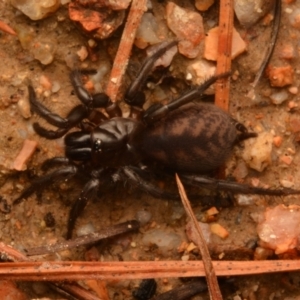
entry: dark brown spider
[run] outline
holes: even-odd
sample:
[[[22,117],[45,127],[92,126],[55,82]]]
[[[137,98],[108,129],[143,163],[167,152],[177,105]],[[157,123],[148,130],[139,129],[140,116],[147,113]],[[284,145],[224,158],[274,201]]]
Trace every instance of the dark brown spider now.
[[[248,131],[244,126],[233,119],[225,112],[213,105],[194,101],[201,99],[205,90],[219,78],[229,75],[225,74],[212,77],[199,86],[193,89],[166,105],[155,104],[144,110],[145,95],[141,90],[156,60],[170,48],[177,44],[173,41],[160,44],[153,55],[146,59],[138,75],[126,92],[125,101],[131,108],[131,113],[129,117],[123,118],[120,108],[103,93],[92,95],[83,87],[79,71],[73,71],[70,76],[74,90],[81,103],[70,111],[65,119],[49,110],[38,101],[32,86],[28,86],[31,109],[51,124],[59,128],[55,131],[45,129],[37,123],[33,124],[35,130],[39,135],[48,139],[55,139],[65,135],[65,157],[56,157],[47,161],[43,165],[44,170],[54,165],[61,165],[57,169],[35,180],[13,203],[17,204],[34,192],[59,178],[64,179],[81,173],[88,174],[90,178],[83,188],[78,198],[71,209],[68,224],[67,238],[71,237],[76,219],[83,210],[89,199],[95,197],[105,178],[110,177],[133,181],[143,190],[157,197],[175,198],[179,196],[165,191],[146,180],[146,169],[151,169],[153,164],[157,164],[174,173],[178,173],[185,183],[202,187],[213,190],[223,190],[246,194],[280,195],[299,194],[298,190],[286,189],[276,190],[259,188],[211,178],[204,176],[219,168],[230,155],[235,144],[243,140],[257,135]],[[70,129],[81,124],[80,130],[68,133]],[[99,112],[96,108],[104,108],[109,118]],[[84,119],[88,119],[92,126],[84,126]]]

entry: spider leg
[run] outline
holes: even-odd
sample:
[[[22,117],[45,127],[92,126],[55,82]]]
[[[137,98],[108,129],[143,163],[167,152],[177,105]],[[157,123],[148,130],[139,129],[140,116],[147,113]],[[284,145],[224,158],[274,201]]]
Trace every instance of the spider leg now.
[[[142,179],[143,173],[146,174],[146,171],[140,169],[135,167],[127,166],[122,169],[123,173],[125,174],[128,179],[137,184],[140,189],[146,192],[157,198],[162,198],[174,200],[179,200],[180,198],[179,194],[175,194],[167,192],[154,185],[148,181],[143,178]],[[216,194],[218,195],[214,195],[190,194],[188,196],[191,201],[199,201],[200,199],[201,204],[205,207],[209,207],[216,206],[221,208],[230,206],[232,203],[231,199],[227,196]],[[200,186],[195,184],[198,188]],[[204,184],[203,187],[207,187]]]
[[[142,174],[143,170],[134,167],[128,166],[122,168],[123,172],[127,178],[136,184],[142,190],[146,192],[147,192],[153,196],[158,198],[175,199],[180,199],[178,194],[175,194],[167,192],[157,186],[153,185],[152,183],[148,181],[143,179],[138,173]]]
[[[71,165],[54,171],[41,177],[34,180],[31,185],[24,190],[18,198],[17,198],[13,201],[13,205],[18,204],[25,198],[29,197],[32,194],[37,191],[53,182],[55,180],[60,178],[63,179],[69,178],[73,176],[77,173],[78,169],[75,165]]]
[[[166,51],[176,45],[179,42],[175,40],[175,41],[161,43],[155,50],[154,54],[146,59],[142,65],[140,70],[139,70],[137,78],[133,81],[127,90],[124,101],[129,105],[134,106],[142,107],[145,101],[145,96],[141,89],[145,83],[149,74],[152,70],[154,65],[158,58],[162,56]]]
[[[92,96],[84,87],[81,80],[80,75],[81,73],[86,74],[91,74],[96,73],[96,70],[75,70],[71,72],[70,77],[71,82],[74,88],[75,93],[82,103],[90,110],[97,108],[104,108],[110,117],[117,117],[122,116],[121,110],[117,104],[112,102],[106,94],[102,93],[95,94]]]
[[[30,104],[32,112],[35,112],[46,120],[50,124],[60,128],[69,130],[70,128],[75,126],[85,118],[87,118],[90,112],[89,105],[92,104],[92,108],[97,107],[104,107],[108,104],[109,98],[104,94],[97,94],[93,96],[89,96],[91,98],[90,102],[86,102],[82,101],[84,105],[79,105],[72,109],[68,114],[67,118],[63,118],[57,114],[52,112],[46,107],[41,103],[37,101],[36,94],[32,86],[28,86]],[[87,91],[82,87],[79,91],[79,86],[74,86],[77,95],[80,100],[84,99],[83,95],[85,90],[87,95],[89,95]],[[46,130],[43,131],[41,125],[35,125],[38,131],[44,133]],[[65,132],[63,129],[58,132]],[[78,77],[75,82],[79,81]]]
[[[69,122],[68,119],[60,117],[60,116],[54,113],[53,113],[41,103],[37,100],[35,91],[31,85],[29,85],[28,88],[29,98],[31,110],[32,111],[36,113],[42,117],[49,123],[60,128],[64,128],[68,127]]]
[[[44,171],[46,171],[58,165],[64,164],[66,165],[71,163],[70,159],[66,157],[53,157],[55,158],[48,159],[43,162],[41,168]]]
[[[76,95],[79,99],[86,107],[91,108],[104,108],[108,105],[110,101],[109,97],[105,94],[104,93],[100,93],[93,95],[90,94],[84,87],[80,77],[81,74],[95,74],[97,70],[73,70],[70,75],[70,79]]]
[[[72,233],[77,219],[83,211],[89,200],[94,198],[97,194],[97,192],[99,188],[100,182],[99,178],[104,169],[101,168],[101,169],[93,171],[92,174],[92,179],[91,179],[87,182],[82,190],[80,195],[72,207],[70,212],[69,215],[67,231],[67,239],[70,239],[72,237]]]
[[[65,134],[73,127],[80,123],[84,118],[88,117],[89,112],[86,107],[82,105],[78,105],[70,111],[66,118],[67,122],[63,128],[60,128],[55,131],[46,129],[39,125],[39,123],[34,123],[33,125],[34,129],[39,135],[48,139],[56,139],[61,137]],[[54,125],[56,125],[50,122],[49,122],[50,124]]]
[[[289,195],[300,194],[300,190],[296,190],[288,188],[276,189],[270,189],[255,187],[249,186],[251,185],[242,184],[235,182],[231,182],[223,180],[220,180],[203,176],[193,175],[188,175],[180,174],[180,178],[187,184],[205,188],[206,189],[218,191],[227,191],[232,192],[238,194],[254,194],[263,195],[284,196]]]
[[[227,77],[231,74],[229,72],[223,74],[217,75],[210,78],[198,87],[191,90],[186,93],[178,98],[165,105],[157,104],[150,106],[145,112],[143,116],[143,120],[148,124],[154,123],[164,117],[172,111],[177,109],[186,104],[202,96],[205,90],[219,79],[222,78]]]
[[[37,102],[36,94],[32,86],[28,86],[30,104],[31,106],[31,110],[39,115],[43,118],[50,124],[60,128],[56,130],[48,130],[39,125],[39,123],[34,123],[33,126],[35,130],[39,135],[48,139],[56,139],[63,136],[65,134],[73,127],[79,124],[83,119],[88,118],[91,112],[95,108],[104,108],[109,107],[112,105],[109,98],[103,93],[96,94],[92,96],[84,87],[79,76],[79,71],[77,70],[71,72],[70,78],[75,91],[75,93],[82,103],[82,104],[77,106],[70,111],[66,118],[64,118],[55,113],[51,112],[48,108],[38,101]],[[97,118],[99,118],[99,112]],[[100,116],[103,118],[103,115]]]

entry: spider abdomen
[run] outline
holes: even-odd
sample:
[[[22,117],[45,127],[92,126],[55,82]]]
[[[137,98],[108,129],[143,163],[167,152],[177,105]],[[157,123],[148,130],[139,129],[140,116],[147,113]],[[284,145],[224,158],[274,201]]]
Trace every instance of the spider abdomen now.
[[[225,112],[213,105],[202,103],[192,104],[182,106],[182,108],[171,113],[162,121],[157,123],[152,127],[144,131],[140,143],[140,149],[144,155],[161,163],[174,171],[180,171],[198,173],[207,173],[216,169],[223,164],[231,153],[237,138],[237,132],[232,118]]]

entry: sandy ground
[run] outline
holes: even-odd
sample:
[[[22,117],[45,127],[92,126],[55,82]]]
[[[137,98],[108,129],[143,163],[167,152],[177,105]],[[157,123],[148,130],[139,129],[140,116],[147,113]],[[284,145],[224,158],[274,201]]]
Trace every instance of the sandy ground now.
[[[45,66],[31,58],[30,51],[22,49],[19,41],[16,37],[5,34],[0,34],[0,117],[1,121],[0,142],[0,185],[1,196],[5,197],[9,203],[37,176],[41,173],[39,166],[46,158],[63,155],[62,140],[52,141],[41,138],[33,131],[32,123],[40,119],[34,115],[26,120],[21,114],[17,102],[28,98],[27,87],[29,79],[36,89],[41,88],[39,80],[42,75],[60,84],[60,90],[47,97],[39,96],[50,109],[62,115],[66,114],[78,101],[72,93],[72,87],[69,80],[70,69],[67,65],[66,57],[71,54],[75,54],[88,39],[68,19],[66,7],[59,9],[53,17],[34,22],[19,14],[5,1],[0,2],[1,19],[8,21],[13,27],[26,26],[35,32],[39,38],[55,45],[56,49],[54,60],[50,65]],[[295,188],[300,188],[298,164],[300,160],[298,150],[299,146],[289,127],[290,119],[298,116],[297,108],[291,112],[288,108],[289,100],[298,103],[299,95],[289,93],[288,100],[279,106],[272,104],[268,96],[277,89],[270,87],[267,78],[262,78],[257,90],[259,100],[255,103],[246,97],[258,67],[262,59],[266,43],[269,39],[269,28],[258,24],[247,31],[237,26],[244,38],[249,39],[248,51],[233,62],[233,72],[238,71],[239,75],[236,80],[232,81],[230,111],[233,117],[255,131],[272,131],[283,138],[283,143],[278,149],[273,145],[272,162],[262,173],[249,169],[245,181],[250,183],[258,177],[261,185],[280,188],[282,179],[293,181]],[[0,214],[0,240],[20,250],[64,239],[66,232],[66,226],[69,210],[83,183],[79,181],[58,182],[45,190],[38,202],[35,194],[12,209],[10,214]],[[180,236],[182,241],[187,240],[184,232],[186,221],[180,202],[157,199],[130,188],[121,186],[113,192],[106,194],[98,201],[90,202],[77,223],[77,228],[90,223],[96,229],[134,218],[138,211],[146,210],[152,214],[150,223],[152,227],[174,232]],[[235,251],[226,253],[224,259],[230,259],[234,256],[241,255],[240,259],[249,259],[240,249],[249,247],[257,241],[255,217],[267,207],[281,203],[288,204],[299,204],[300,198],[295,196],[283,198],[265,197],[257,197],[254,205],[245,207],[235,206],[221,210],[217,219],[229,232],[229,236],[225,241],[215,236],[212,242],[214,246],[226,249],[227,245],[234,245]],[[281,274],[283,275],[252,276],[241,278],[234,278],[221,284],[225,299],[231,299],[240,293],[242,299],[288,299],[299,294],[293,287],[298,287],[297,275]],[[102,259],[107,261],[123,259],[128,260],[180,259],[182,255],[175,248],[166,255],[154,247],[145,247],[142,242],[143,235],[150,228],[149,224],[138,233],[126,237],[135,247],[129,246],[124,250],[120,245],[120,239],[101,243],[97,248]],[[291,63],[295,72],[294,86],[299,86],[299,66],[298,43],[300,32],[289,24],[289,14],[284,11],[289,5],[283,4],[282,23],[276,48],[271,65],[283,65],[287,63],[278,57],[285,45],[292,44],[297,52]],[[24,171],[15,171],[11,167],[23,144],[24,139],[38,141],[38,147]],[[30,298],[57,298],[44,284],[36,283],[32,285],[21,285]],[[109,284],[111,299],[131,299],[122,290],[129,291],[139,283],[125,281],[118,284]],[[101,43],[100,52],[111,64],[120,34],[119,30],[113,38]],[[46,256],[46,259],[84,259],[85,248],[65,252],[61,255]],[[237,147],[232,159],[228,164],[228,173],[232,174],[239,163],[243,163],[241,156],[244,147]],[[168,287],[175,286],[178,280],[171,279],[164,282],[159,280],[159,291],[165,291]],[[43,218],[50,212],[56,221],[54,227],[47,227]],[[279,160],[282,155],[292,155],[292,162],[289,166]],[[202,210],[201,201],[192,203],[196,214],[200,215]],[[135,51],[133,60],[140,60],[143,50]],[[92,68],[101,64],[101,58],[99,62],[83,62]],[[193,299],[208,299],[208,295],[204,294]],[[196,252],[191,254],[191,260],[199,257]],[[296,1],[292,7],[300,7],[300,2]],[[180,58],[173,63],[179,68]],[[158,2],[153,1],[155,6],[164,5]],[[210,13],[216,14],[217,9],[213,8]],[[206,12],[204,20],[210,16]],[[186,1],[175,1],[182,4]]]

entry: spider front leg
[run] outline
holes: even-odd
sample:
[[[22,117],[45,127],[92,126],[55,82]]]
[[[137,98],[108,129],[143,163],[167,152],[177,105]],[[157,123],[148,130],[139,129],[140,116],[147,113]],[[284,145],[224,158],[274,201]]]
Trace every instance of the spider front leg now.
[[[59,128],[55,131],[46,129],[39,125],[39,123],[34,123],[33,126],[35,130],[39,135],[48,139],[54,139],[58,138],[62,136],[88,116],[88,111],[87,107],[83,105],[79,105],[72,109],[69,113],[66,118],[62,118],[57,114],[50,111],[50,110],[37,100],[35,92],[32,86],[28,86],[30,106],[32,111],[36,113],[46,120],[50,124]]]
[[[13,205],[19,204],[23,199],[27,198],[32,194],[42,189],[50,184],[54,181],[60,179],[64,179],[72,177],[77,174],[78,170],[78,168],[74,165],[70,165],[56,170],[52,172],[34,180],[29,187],[28,187],[22,192],[20,196],[13,201]]]
[[[48,139],[56,139],[63,136],[65,134],[73,127],[77,126],[84,119],[89,117],[92,111],[96,108],[105,108],[109,109],[113,105],[110,101],[108,97],[103,93],[99,93],[92,96],[84,87],[79,76],[79,71],[73,71],[70,76],[72,84],[74,88],[75,93],[79,99],[82,103],[71,110],[68,114],[66,118],[63,118],[57,114],[50,111],[50,110],[37,100],[35,92],[32,86],[28,87],[31,110],[39,115],[43,118],[50,124],[59,128],[55,131],[46,129],[39,125],[39,123],[34,123],[33,126],[35,130],[39,135]]]
[[[92,178],[86,183],[79,197],[74,204],[71,209],[69,216],[67,230],[67,239],[70,239],[72,237],[72,233],[77,219],[81,214],[86,206],[89,200],[93,199],[97,194],[97,192],[99,188],[100,182],[99,178],[103,172],[105,170],[102,168],[98,170],[94,170],[91,175]]]
[[[61,118],[61,119],[67,121],[62,125],[65,125],[61,128],[56,123],[56,126],[60,128],[54,131],[46,129],[39,125],[39,123],[33,123],[33,127],[34,129],[39,135],[48,139],[56,139],[61,137],[67,133],[71,128],[76,126],[77,125],[84,119],[88,116],[88,112],[85,106],[81,105],[79,105],[72,109],[69,114],[68,114],[66,119]],[[51,116],[55,116],[56,119],[60,118],[59,116],[51,112]],[[53,123],[49,122],[49,123],[54,125]],[[50,113],[48,116],[49,117]]]
[[[117,104],[112,102],[108,96],[104,93],[99,93],[92,95],[84,88],[81,78],[80,74],[88,75],[96,73],[96,70],[75,70],[71,72],[70,77],[71,82],[74,88],[74,91],[77,96],[84,105],[91,110],[95,108],[105,108],[107,114],[111,117],[118,117],[122,116],[121,110]]]

